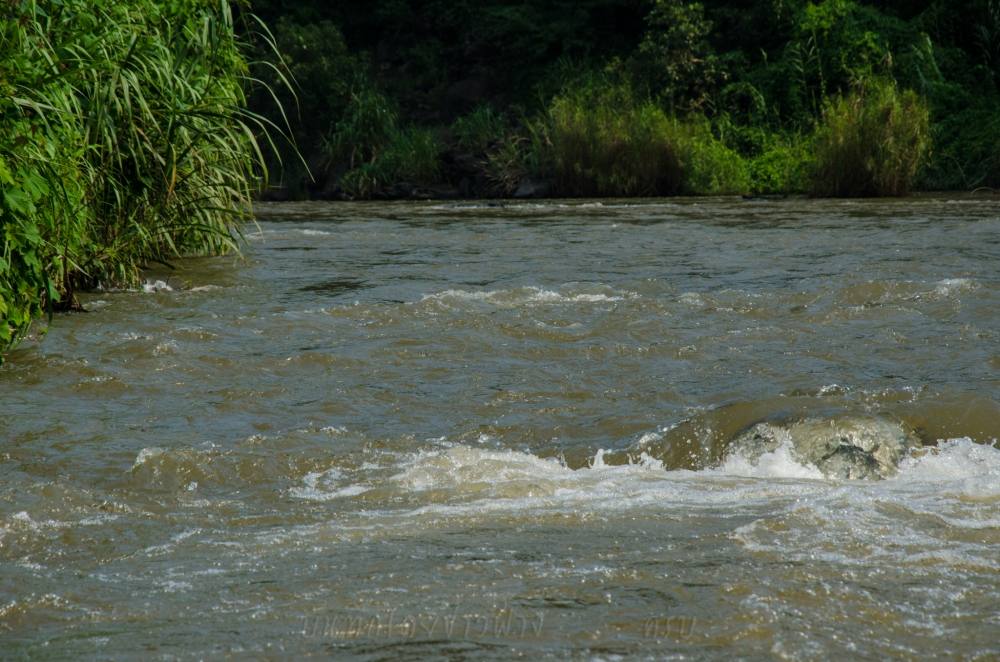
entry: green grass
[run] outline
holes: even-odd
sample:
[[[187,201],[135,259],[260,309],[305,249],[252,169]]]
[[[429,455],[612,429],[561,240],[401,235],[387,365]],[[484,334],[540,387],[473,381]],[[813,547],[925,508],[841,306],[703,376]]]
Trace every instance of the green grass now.
[[[457,119],[452,123],[451,130],[455,144],[460,149],[475,153],[486,153],[492,147],[502,141],[507,129],[504,117],[488,105],[481,105],[468,114]]]
[[[876,81],[827,103],[816,131],[814,146],[815,164],[811,178],[811,191],[814,195],[848,197],[873,196],[902,196],[910,191],[930,150],[929,110],[926,102],[913,91],[899,91],[893,82]]]
[[[2,10],[8,15],[0,24],[0,144],[0,351],[13,345],[41,313],[71,304],[75,289],[97,286],[135,287],[144,265],[187,255],[220,253],[237,248],[241,224],[249,218],[251,196],[265,174],[255,136],[263,129],[261,119],[245,110],[246,67],[228,3],[209,0],[139,0],[122,4],[108,0],[66,0],[57,4],[27,0]]]
[[[671,120],[653,103],[634,103],[628,90],[622,88],[601,90],[589,87],[564,93],[555,98],[548,109],[545,146],[548,150],[554,189],[559,196],[638,196],[669,195],[679,192],[682,185],[680,157],[674,141]]]
[[[670,116],[654,102],[635,99],[627,87],[589,84],[567,91],[555,98],[548,109],[544,124],[544,140],[537,142],[537,148],[545,152],[544,157],[536,159],[553,181],[556,194],[570,196],[664,196],[680,194],[702,195],[740,193],[749,191],[749,172],[745,160],[714,135],[710,123],[703,118],[679,119]]]

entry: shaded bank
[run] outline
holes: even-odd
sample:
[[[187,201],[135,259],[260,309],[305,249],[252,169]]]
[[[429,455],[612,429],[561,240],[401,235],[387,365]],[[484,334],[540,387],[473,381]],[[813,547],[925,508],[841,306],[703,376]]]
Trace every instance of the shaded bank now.
[[[653,0],[518,3],[408,0],[369,11],[358,2],[326,3],[255,0],[253,7],[274,21],[278,44],[301,87],[293,128],[314,180],[291,158],[268,196],[289,198],[486,197],[522,195],[643,195],[645,191],[784,193],[803,191],[842,195],[898,194],[906,190],[962,190],[1000,186],[1000,7],[994,0],[897,2],[890,0],[758,1],[685,3]],[[913,123],[907,128],[892,120],[880,134],[835,118],[837,107],[856,106],[861,98],[888,103],[888,89],[904,102],[896,116]],[[868,153],[836,154],[823,146],[831,123],[863,137],[854,144],[879,141]],[[580,126],[601,124],[603,145],[563,140],[569,117]],[[693,144],[694,166],[714,174],[671,185],[685,168],[678,153]],[[695,133],[685,146],[654,114]],[[255,108],[275,118],[270,97],[258,93],[251,100]],[[847,119],[882,116],[884,109],[870,108]],[[830,168],[839,169],[842,183],[830,188]],[[892,162],[894,173],[874,172]],[[867,180],[847,182],[857,172]]]

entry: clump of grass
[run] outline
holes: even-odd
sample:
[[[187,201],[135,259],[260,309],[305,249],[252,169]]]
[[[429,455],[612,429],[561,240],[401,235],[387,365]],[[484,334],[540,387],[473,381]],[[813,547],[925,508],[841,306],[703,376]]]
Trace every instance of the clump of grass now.
[[[348,171],[377,161],[383,148],[393,134],[398,131],[398,114],[388,98],[365,82],[358,90],[352,92],[350,102],[342,118],[336,123],[326,145],[329,161],[346,163]]]
[[[565,92],[554,99],[547,112],[545,147],[549,150],[554,188],[558,194],[570,196],[637,196],[670,195],[679,192],[682,186],[682,172],[679,152],[674,140],[674,124],[661,109],[651,102],[635,103],[628,89],[621,87],[604,89],[594,86]]]
[[[913,91],[899,91],[894,82],[876,81],[863,86],[851,93],[828,102],[816,132],[814,145],[815,163],[811,178],[811,191],[814,195],[846,197],[875,196],[901,196],[909,192],[930,150],[929,112],[926,102]]]
[[[352,101],[345,115],[335,128],[327,144],[329,158],[331,162],[344,164],[345,171],[338,182],[342,192],[350,198],[365,199],[384,194],[389,187],[399,183],[432,184],[440,172],[440,142],[433,131],[417,127],[399,125],[397,113],[386,97],[373,88],[367,87],[352,95]]]
[[[388,188],[397,184],[425,185],[434,183],[440,172],[440,144],[433,131],[414,127],[393,128],[370,161],[365,162],[349,170],[341,177],[340,186],[347,196],[357,199],[366,199],[385,193]]]
[[[261,119],[245,110],[246,67],[228,3],[211,0],[113,2],[109,0],[65,0],[55,4],[29,0],[9,6],[0,27],[0,80],[5,88],[0,104],[0,236],[4,237],[0,262],[0,350],[12,346],[41,312],[72,303],[74,289],[96,285],[136,286],[144,264],[192,254],[218,253],[236,248],[242,223],[250,216],[250,196],[265,173],[255,137],[262,127]]]
[[[552,152],[548,134],[548,125],[544,117],[532,119],[526,117],[516,129],[508,131],[492,144],[486,153],[482,166],[484,175],[488,185],[487,189],[491,194],[502,197],[512,195],[525,179],[533,178],[546,181],[552,177],[553,167],[551,162]]]
[[[744,159],[715,136],[709,121],[702,118],[681,120],[668,116],[661,107],[649,100],[637,101],[627,87],[586,84],[555,97],[548,110],[544,124],[544,139],[536,146],[546,154],[535,160],[546,168],[558,194],[572,196],[650,196],[684,194],[725,194],[749,191],[749,171]]]

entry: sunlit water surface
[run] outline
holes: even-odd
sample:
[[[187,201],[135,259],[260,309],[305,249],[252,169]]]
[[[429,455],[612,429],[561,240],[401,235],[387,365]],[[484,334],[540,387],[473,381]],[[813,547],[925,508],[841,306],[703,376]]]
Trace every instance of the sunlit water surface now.
[[[997,200],[931,198],[885,202],[700,200],[665,202],[298,204],[261,206],[259,227],[248,227],[245,257],[186,261],[151,274],[143,291],[87,294],[87,313],[59,316],[43,341],[23,344],[0,371],[0,658],[14,659],[279,657],[305,653],[372,659],[719,657],[826,659],[944,656],[979,660],[1000,657],[1000,221]],[[917,441],[885,480],[845,480],[825,475],[786,442],[752,459],[727,450],[734,438],[758,422],[839,426],[849,420],[889,425]]]

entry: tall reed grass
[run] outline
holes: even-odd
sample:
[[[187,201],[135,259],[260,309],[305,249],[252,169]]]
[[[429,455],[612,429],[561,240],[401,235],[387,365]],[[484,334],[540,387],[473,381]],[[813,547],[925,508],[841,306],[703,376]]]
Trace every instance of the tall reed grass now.
[[[351,198],[365,199],[383,194],[392,186],[405,182],[412,184],[432,184],[440,172],[440,144],[433,131],[417,127],[400,125],[397,113],[387,98],[370,85],[365,85],[351,95],[351,101],[344,116],[336,125],[326,143],[327,157],[331,163],[343,163],[347,168],[338,181],[343,194]]]
[[[547,112],[545,139],[541,145],[548,157],[538,160],[549,168],[556,193],[569,196],[661,196],[681,194],[715,194],[744,192],[749,186],[748,169],[743,159],[714,136],[709,121],[702,119],[680,120],[669,116],[654,102],[634,99],[629,89],[621,86],[600,87],[589,85],[577,89],[566,91],[554,99]]]
[[[670,121],[662,111],[651,103],[634,104],[625,91],[614,89],[594,95],[590,90],[556,97],[549,108],[549,142],[551,146],[555,189],[565,196],[633,196],[670,195],[678,192],[682,184],[681,164]]]
[[[14,344],[37,315],[72,303],[74,289],[97,286],[135,287],[145,264],[191,254],[219,253],[237,248],[241,224],[249,217],[251,196],[265,174],[257,139],[265,122],[245,109],[246,70],[229,3],[222,0],[64,0],[58,3],[26,0],[0,8],[0,78],[7,94],[0,95],[0,238],[0,350]]]
[[[873,81],[850,93],[827,102],[816,132],[814,146],[815,167],[812,173],[811,190],[814,195],[849,197],[874,196],[901,196],[909,192],[930,150],[929,110],[926,102],[913,91],[900,91],[893,81]]]

